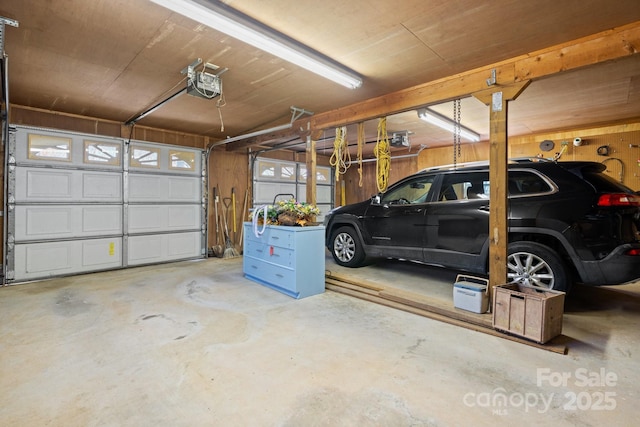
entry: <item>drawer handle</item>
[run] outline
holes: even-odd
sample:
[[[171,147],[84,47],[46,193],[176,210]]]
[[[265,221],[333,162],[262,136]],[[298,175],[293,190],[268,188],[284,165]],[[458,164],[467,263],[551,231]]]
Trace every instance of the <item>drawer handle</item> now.
[[[255,265],[251,265],[251,268],[256,269],[257,269],[259,268]]]
[[[276,273],[276,276],[280,278],[283,278],[284,276],[282,274],[278,273]]]
[[[277,240],[279,240],[279,237],[277,236],[272,236],[272,239]]]
[[[264,251],[260,249],[256,249],[256,252],[261,253]]]

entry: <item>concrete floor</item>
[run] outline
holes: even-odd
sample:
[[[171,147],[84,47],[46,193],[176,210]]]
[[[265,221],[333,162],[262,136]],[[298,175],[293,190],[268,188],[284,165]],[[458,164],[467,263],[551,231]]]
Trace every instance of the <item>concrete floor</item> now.
[[[580,288],[567,304],[563,333],[571,338],[568,355],[561,355],[400,311],[329,291],[298,301],[242,278],[241,258],[204,260],[99,273],[0,288],[0,426],[491,426],[500,425],[573,426],[638,426],[640,421],[639,389],[640,365],[640,282],[616,288]],[[357,270],[367,279],[429,290],[450,297],[455,273],[411,264],[387,262]],[[338,268],[327,258],[327,269]]]

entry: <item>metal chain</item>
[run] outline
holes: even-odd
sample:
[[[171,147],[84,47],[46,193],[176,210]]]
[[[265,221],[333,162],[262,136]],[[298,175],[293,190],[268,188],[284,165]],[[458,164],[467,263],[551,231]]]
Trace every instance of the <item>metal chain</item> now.
[[[454,132],[453,163],[454,169],[456,169],[458,159],[461,155],[461,99],[453,100],[453,110]]]

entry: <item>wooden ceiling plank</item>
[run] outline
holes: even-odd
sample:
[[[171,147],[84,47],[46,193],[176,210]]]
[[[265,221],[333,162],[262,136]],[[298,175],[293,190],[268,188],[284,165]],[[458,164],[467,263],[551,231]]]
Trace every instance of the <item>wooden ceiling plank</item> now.
[[[640,53],[640,22],[632,25],[606,31],[594,36],[582,38],[569,44],[536,53],[515,62],[516,80],[525,80],[543,77],[560,72],[600,63]]]
[[[301,127],[309,123],[312,129],[325,129],[355,123],[406,111],[427,105],[467,96],[473,93],[487,89],[487,80],[492,69],[496,70],[497,84],[508,85],[517,81],[531,80],[548,76],[564,71],[608,61],[636,54],[640,51],[640,21],[631,24],[572,41],[495,64],[426,83],[340,108],[299,120]]]

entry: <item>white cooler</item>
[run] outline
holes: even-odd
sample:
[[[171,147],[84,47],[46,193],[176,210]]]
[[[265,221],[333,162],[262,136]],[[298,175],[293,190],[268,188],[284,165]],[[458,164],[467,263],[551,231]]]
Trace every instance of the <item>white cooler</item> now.
[[[488,280],[472,276],[458,275],[454,284],[453,293],[454,307],[477,313],[485,313],[488,309],[488,294],[486,291],[488,284]]]

